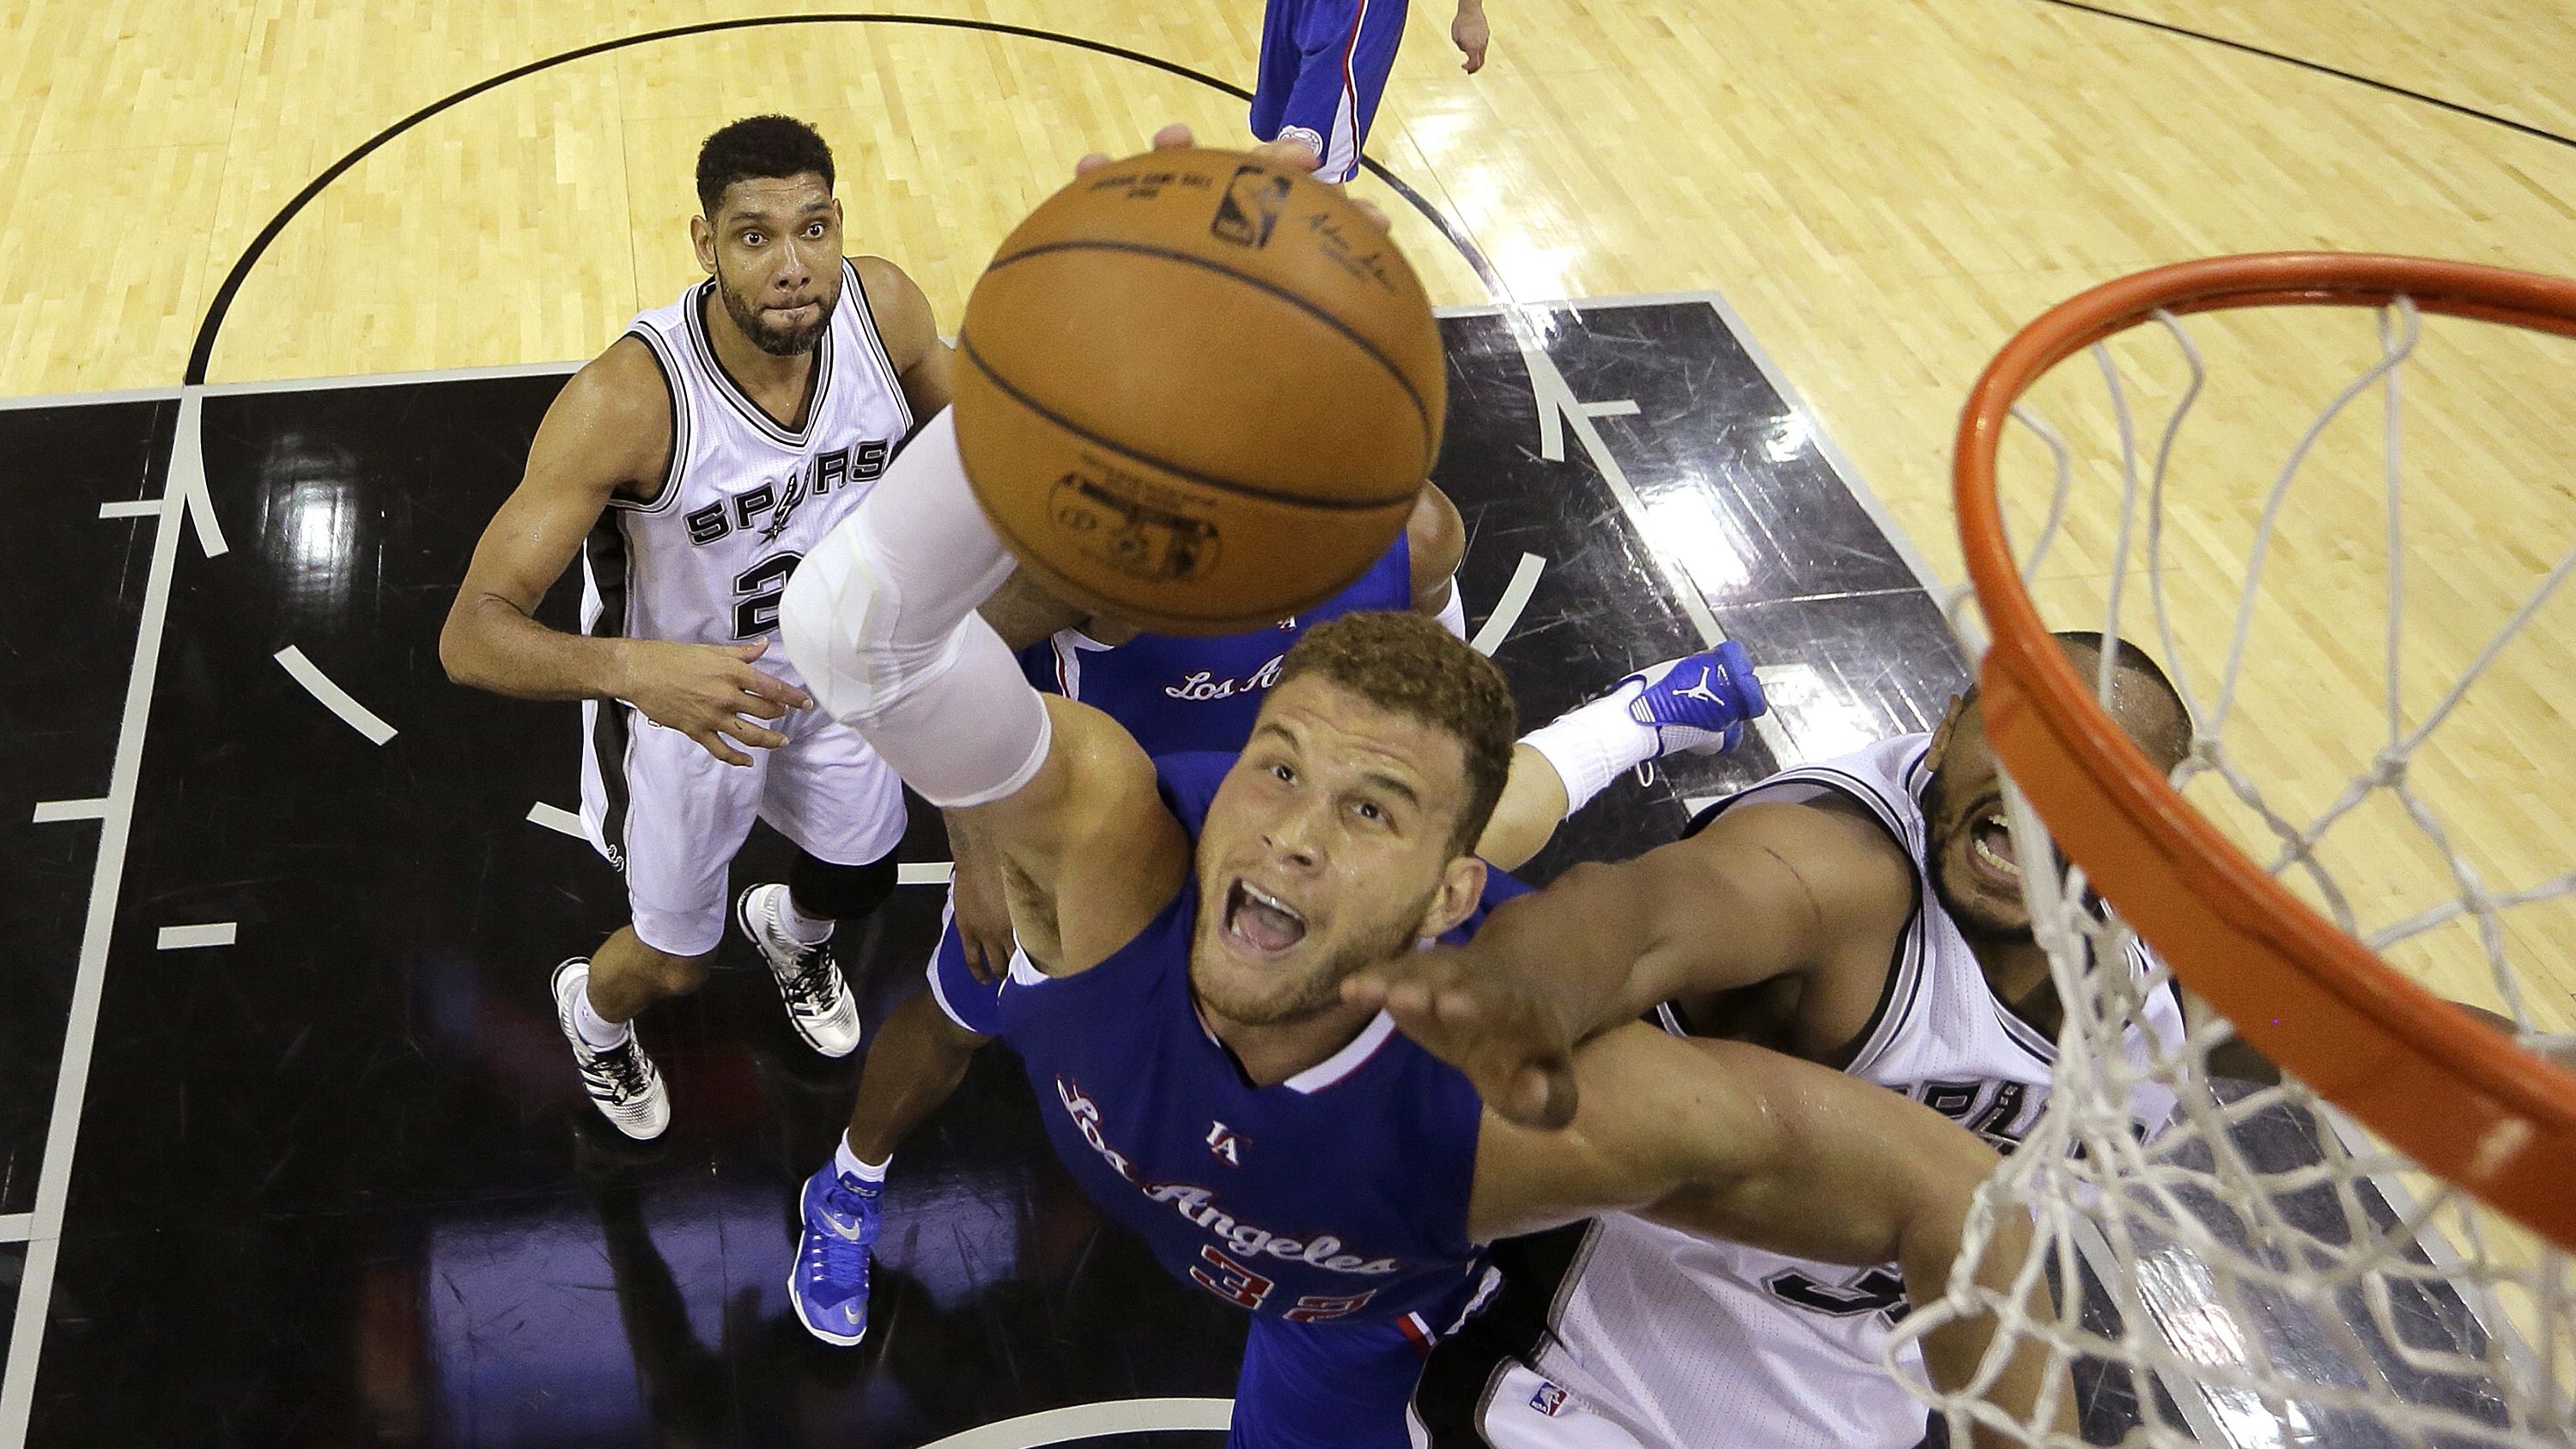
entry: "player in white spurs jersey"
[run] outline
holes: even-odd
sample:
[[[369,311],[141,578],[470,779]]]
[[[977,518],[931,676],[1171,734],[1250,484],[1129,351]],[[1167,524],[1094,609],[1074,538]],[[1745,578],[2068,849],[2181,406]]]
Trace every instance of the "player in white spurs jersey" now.
[[[916,423],[948,404],[950,359],[921,290],[890,261],[846,257],[830,150],[808,125],[770,115],[727,125],[704,142],[696,175],[704,214],[689,223],[698,262],[710,275],[669,306],[646,312],[565,386],[534,439],[524,481],[485,531],[441,637],[441,658],[455,680],[517,697],[584,701],[583,825],[627,883],[633,919],[590,958],[563,962],[554,980],[559,1019],[592,1100],[629,1137],[656,1137],[669,1119],[659,1077],[634,1038],[632,1019],[652,1003],[697,988],[724,933],[726,870],[757,816],[799,847],[786,881],[747,888],[731,913],[768,962],[799,1035],[824,1055],[845,1056],[859,1042],[858,1016],[829,945],[834,922],[867,914],[892,890],[905,809],[898,779],[857,735],[818,710],[777,641],[777,603],[801,558],[853,510]],[[578,551],[583,564],[582,634],[559,633],[534,621],[536,606]]]
[[[1577,867],[1548,890],[1498,911],[1469,948],[1389,969],[1357,991],[1384,995],[1408,1033],[1439,1032],[1426,1007],[1474,1002],[1483,1021],[1524,1018],[1523,1041],[1497,1046],[1478,1077],[1490,1100],[1516,1093],[1536,1113],[1552,1043],[1649,1012],[1676,1033],[1747,1038],[1909,1094],[2009,1151],[2034,1122],[2048,1091],[2060,1010],[2022,898],[1997,772],[1974,691],[1954,702],[1936,734],[1899,736],[1841,758],[1785,771],[1713,807],[1683,840],[1619,865]],[[1853,1270],[1679,1236],[1622,1213],[1495,1248],[1506,1285],[1483,1315],[1432,1355],[1416,1398],[1417,1440],[1438,1449],[1687,1449],[1733,1443],[1801,1449],[1906,1449],[1926,1436],[1926,1412],[1882,1368],[1886,1335],[1908,1305],[1895,1265]],[[2169,769],[2189,746],[2188,715],[2148,656],[2121,645],[2113,712],[2152,760]],[[2183,1024],[2170,983],[2158,987],[2145,1017],[2175,1040]],[[2161,1124],[2175,1103],[2167,1096],[2132,1103],[2142,1132]],[[2088,679],[2098,654],[2097,636],[2060,635]]]

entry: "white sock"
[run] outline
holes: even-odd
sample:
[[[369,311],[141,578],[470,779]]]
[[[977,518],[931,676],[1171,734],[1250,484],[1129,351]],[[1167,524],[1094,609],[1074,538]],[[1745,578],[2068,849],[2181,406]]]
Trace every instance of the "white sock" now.
[[[776,921],[783,935],[800,945],[814,945],[830,939],[835,923],[828,919],[815,919],[802,914],[794,903],[792,891],[782,888],[776,898]]]
[[[845,1133],[836,1144],[835,1167],[837,1173],[873,1185],[883,1185],[891,1157],[873,1164],[861,1161],[851,1149]]]
[[[573,1008],[574,1026],[584,1042],[596,1050],[606,1050],[625,1043],[633,1037],[632,1023],[609,1023],[593,1007],[586,981],[577,996]]]
[[[1437,621],[1455,637],[1463,641],[1468,639],[1462,590],[1453,575],[1450,591],[1450,599],[1437,616]]]
[[[1521,742],[1540,752],[1558,772],[1568,795],[1568,816],[1579,810],[1625,771],[1655,756],[1659,739],[1654,728],[1637,722],[1627,711],[1636,691],[1624,688],[1604,698],[1579,706],[1522,738]]]

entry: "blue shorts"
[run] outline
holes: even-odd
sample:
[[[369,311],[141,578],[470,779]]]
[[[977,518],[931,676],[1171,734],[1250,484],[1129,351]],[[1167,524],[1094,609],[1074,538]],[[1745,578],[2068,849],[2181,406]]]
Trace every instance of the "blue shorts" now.
[[[957,1026],[981,1036],[994,1036],[1000,1032],[998,1000],[1004,981],[979,982],[968,965],[955,921],[953,887],[942,917],[942,930],[927,972],[931,992],[942,1011]],[[1025,960],[1014,951],[1014,963]]]
[[[1227,1449],[1412,1449],[1406,1416],[1432,1340],[1421,1314],[1390,1322],[1301,1324],[1257,1315],[1251,1326],[1238,1379]]]
[[[1303,141],[1323,159],[1316,180],[1345,183],[1357,172],[1360,154],[1400,43],[1406,15],[1406,0],[1268,0],[1250,120],[1251,132],[1263,142],[1290,136]]]

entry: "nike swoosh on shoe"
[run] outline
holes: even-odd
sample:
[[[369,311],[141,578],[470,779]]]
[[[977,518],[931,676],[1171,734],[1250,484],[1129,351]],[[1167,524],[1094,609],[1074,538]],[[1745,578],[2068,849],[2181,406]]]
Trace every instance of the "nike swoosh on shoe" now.
[[[862,1229],[860,1224],[853,1222],[845,1226],[842,1220],[833,1214],[827,1212],[821,1215],[826,1228],[837,1236],[849,1241],[856,1242],[861,1237]]]

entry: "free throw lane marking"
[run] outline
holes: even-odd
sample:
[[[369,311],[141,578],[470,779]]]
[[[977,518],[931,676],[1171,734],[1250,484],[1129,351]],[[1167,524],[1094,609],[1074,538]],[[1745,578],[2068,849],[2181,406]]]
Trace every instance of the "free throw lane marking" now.
[[[544,802],[539,802],[532,805],[527,813],[526,819],[543,827],[574,838],[586,840],[587,834],[581,818],[575,813]]]
[[[1146,1398],[1068,1406],[983,1426],[930,1443],[923,1449],[1038,1449],[1116,1434],[1189,1430],[1224,1431],[1230,1427],[1232,1400],[1212,1398]]]
[[[218,922],[181,926],[165,926],[160,929],[157,940],[158,950],[189,949],[233,945],[236,939],[236,922]]]
[[[396,735],[396,729],[358,702],[310,661],[298,647],[290,645],[278,651],[274,657],[289,674],[317,700],[372,743],[381,746]]]
[[[1525,551],[1520,557],[1513,575],[1488,618],[1469,643],[1477,652],[1490,656],[1508,636],[1526,607],[1545,568],[1545,559]]]
[[[33,823],[46,823],[69,820],[106,818],[111,802],[103,798],[45,801],[34,806]]]

